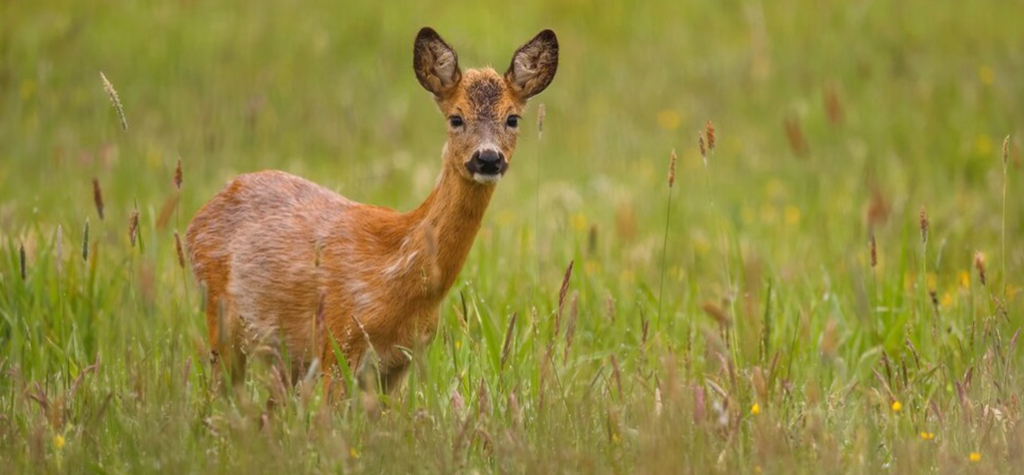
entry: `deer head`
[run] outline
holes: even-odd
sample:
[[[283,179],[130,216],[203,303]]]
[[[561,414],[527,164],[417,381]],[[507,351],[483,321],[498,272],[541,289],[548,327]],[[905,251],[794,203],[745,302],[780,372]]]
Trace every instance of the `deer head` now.
[[[417,36],[414,45],[414,70],[421,85],[433,94],[436,102],[448,125],[447,140],[444,150],[444,166],[455,171],[465,179],[484,185],[495,184],[508,169],[517,141],[521,113],[529,98],[543,91],[552,81],[558,66],[558,41],[552,30],[544,30],[516,51],[506,72],[502,76],[490,68],[460,70],[456,52],[432,28],[424,27]]]

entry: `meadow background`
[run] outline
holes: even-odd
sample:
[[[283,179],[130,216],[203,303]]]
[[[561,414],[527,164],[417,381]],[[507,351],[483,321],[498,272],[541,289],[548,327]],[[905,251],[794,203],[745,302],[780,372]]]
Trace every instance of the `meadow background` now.
[[[1021,148],[1024,133],[1024,2],[746,0],[623,2],[564,1],[470,2],[17,1],[0,1],[0,473],[1010,473],[1024,465],[1020,331],[1024,280]],[[445,123],[411,71],[412,39],[423,25],[433,26],[457,49],[462,67],[493,65],[503,72],[514,49],[545,27],[556,30],[561,44],[560,68],[552,86],[530,104],[510,172],[500,184],[466,267],[443,307],[439,335],[418,357],[406,388],[386,401],[367,392],[336,408],[323,403],[316,377],[288,389],[270,366],[255,366],[241,395],[222,397],[211,378],[198,293],[189,271],[179,266],[174,239],[198,208],[237,173],[273,167],[304,176],[357,200],[409,211],[427,195],[439,170]],[[124,131],[101,82],[101,70],[119,93],[128,125]],[[712,120],[716,147],[702,158],[698,143]],[[678,157],[674,187],[666,183],[672,149]],[[139,239],[132,245],[128,222],[137,210]],[[543,135],[536,133],[538,104],[546,105]],[[94,203],[93,179],[102,189],[103,217]],[[180,192],[171,181],[179,159],[184,173]],[[921,239],[922,208],[928,217],[927,239]]]

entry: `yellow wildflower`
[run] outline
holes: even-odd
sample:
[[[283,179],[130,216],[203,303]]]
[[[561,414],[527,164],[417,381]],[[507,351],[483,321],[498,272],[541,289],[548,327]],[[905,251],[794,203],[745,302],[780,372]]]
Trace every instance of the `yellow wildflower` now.
[[[969,455],[969,460],[972,462],[977,462],[981,460],[981,454],[978,452],[971,452]]]
[[[575,231],[580,232],[585,231],[587,227],[587,220],[586,216],[582,213],[575,213],[571,218],[571,226]]]
[[[657,122],[662,129],[671,131],[677,129],[681,122],[681,117],[677,111],[669,109],[658,111],[657,118]]]
[[[895,412],[900,412],[902,408],[902,404],[898,401],[894,401],[891,406],[892,411]]]
[[[801,213],[798,207],[791,205],[787,205],[784,210],[784,219],[786,224],[792,226],[799,225],[801,217]]]
[[[55,435],[53,438],[53,444],[55,448],[59,450],[63,448],[66,442],[65,438],[61,435]]]
[[[987,134],[981,134],[976,137],[975,144],[975,150],[977,154],[981,156],[985,156],[989,155],[992,151],[992,142],[990,138]]]
[[[984,65],[979,68],[978,75],[981,82],[986,85],[991,85],[994,83],[995,75],[994,70],[990,66]]]
[[[921,439],[927,441],[933,440],[935,438],[935,434],[931,432],[923,431],[920,434]]]
[[[752,415],[757,415],[761,413],[761,409],[758,403],[754,403],[752,406],[750,411]]]

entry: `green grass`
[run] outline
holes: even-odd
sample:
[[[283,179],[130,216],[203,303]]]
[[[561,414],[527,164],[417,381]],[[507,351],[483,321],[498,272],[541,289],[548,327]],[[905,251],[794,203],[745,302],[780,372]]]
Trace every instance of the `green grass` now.
[[[374,2],[75,2],[0,2],[0,472],[5,473],[881,473],[1011,473],[1024,463],[1023,352],[1017,339],[1024,311],[1020,150],[1024,129],[1024,55],[1020,2],[821,2],[806,0],[608,4],[582,1],[430,2],[408,5]],[[439,170],[445,123],[411,73],[412,38],[422,25],[433,25],[458,50],[462,66],[506,65],[513,50],[542,28],[554,28],[561,42],[561,65],[553,85],[530,105],[513,166],[496,193],[466,267],[442,308],[442,323],[434,342],[419,353],[407,385],[387,402],[363,394],[337,409],[324,404],[316,377],[285,391],[269,366],[256,365],[240,395],[224,398],[213,387],[198,293],[189,271],[178,266],[173,237],[230,176],[271,167],[308,177],[359,201],[409,210],[427,195]],[[718,146],[704,167],[696,141],[709,118],[717,128]],[[129,125],[125,132],[102,87],[101,70],[119,92]],[[680,154],[668,228],[668,155],[674,147]],[[563,272],[574,261],[559,328],[554,327]],[[1004,218],[1002,137],[1012,135]],[[142,246],[130,246],[127,220],[138,206]],[[103,187],[106,219],[99,219],[92,200],[92,178]],[[918,226],[921,205],[931,218],[928,243],[922,246]],[[537,104],[547,106],[543,140],[535,135]],[[986,285],[972,263],[977,250],[986,256]],[[179,157],[185,185],[179,195],[171,178]],[[869,234],[877,239],[878,266],[870,266]],[[84,227],[89,226],[88,260],[82,259]],[[509,356],[501,363],[508,328],[512,331]],[[565,335],[569,320],[576,322],[571,347]]]

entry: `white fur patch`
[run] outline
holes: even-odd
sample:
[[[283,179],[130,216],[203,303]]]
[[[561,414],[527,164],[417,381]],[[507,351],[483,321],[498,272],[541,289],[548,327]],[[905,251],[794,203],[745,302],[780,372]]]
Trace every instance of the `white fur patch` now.
[[[404,257],[397,257],[392,264],[383,269],[382,273],[385,277],[390,278],[394,277],[402,273],[403,270],[407,270],[409,268],[412,261],[417,255],[419,251],[414,251]]]
[[[473,173],[473,179],[477,182],[483,184],[494,184],[498,182],[503,176],[503,174],[489,174]]]

